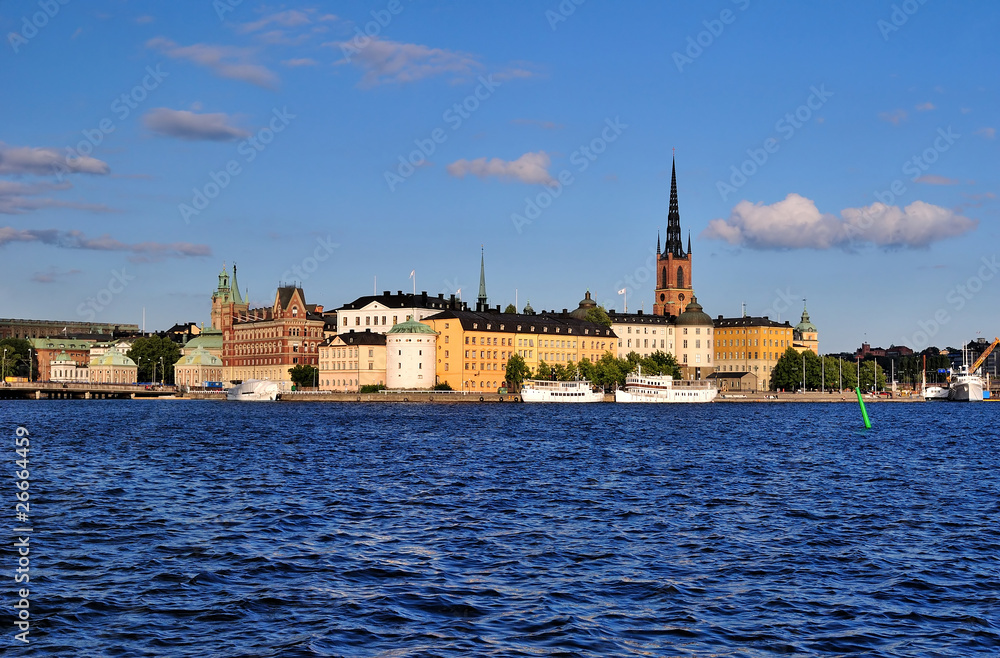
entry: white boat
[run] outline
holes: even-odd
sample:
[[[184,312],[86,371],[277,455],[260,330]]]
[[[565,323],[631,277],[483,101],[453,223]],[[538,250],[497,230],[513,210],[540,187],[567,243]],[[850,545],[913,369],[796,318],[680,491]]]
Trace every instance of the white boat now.
[[[602,402],[604,398],[603,391],[593,391],[589,380],[569,381],[526,380],[523,384],[521,391],[521,397],[524,402],[558,402],[569,403]]]
[[[983,401],[984,380],[980,376],[969,372],[968,366],[963,366],[960,370],[952,375],[947,398],[950,401]]]
[[[274,401],[280,398],[280,388],[278,383],[270,380],[259,380],[252,379],[242,381],[241,383],[231,388],[227,389],[227,400],[244,401]]]
[[[639,367],[636,372],[628,375],[623,389],[615,390],[615,401],[622,403],[691,403],[710,402],[716,397],[718,390],[709,383],[703,382],[679,385],[675,385],[673,377],[669,375],[643,376]]]
[[[928,401],[935,400],[949,400],[949,389],[944,387],[934,386],[929,387],[925,387],[922,395],[923,395],[924,400]]]

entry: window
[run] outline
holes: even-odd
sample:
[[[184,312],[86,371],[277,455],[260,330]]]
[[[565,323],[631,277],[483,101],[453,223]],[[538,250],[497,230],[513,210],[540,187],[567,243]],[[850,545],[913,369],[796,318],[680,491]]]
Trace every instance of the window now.
[[[348,318],[346,317],[344,317],[343,320],[343,326],[346,326],[348,322]]]
[[[445,341],[443,342],[448,343],[449,341],[449,337],[447,334],[445,337]]]
[[[371,324],[370,320],[370,316],[366,316],[365,321],[366,326],[367,326]]]
[[[683,341],[683,347],[685,350],[688,346],[688,341],[689,340],[685,339]]]
[[[697,335],[701,333],[700,328],[701,327],[699,327],[695,328],[695,330],[696,335]]]
[[[700,339],[696,339],[695,342],[695,346],[696,348],[700,348],[701,347],[701,343]]]
[[[360,316],[357,316],[356,319],[356,326],[360,326]]]
[[[688,333],[688,329],[686,326],[683,330],[683,334],[687,335]]]

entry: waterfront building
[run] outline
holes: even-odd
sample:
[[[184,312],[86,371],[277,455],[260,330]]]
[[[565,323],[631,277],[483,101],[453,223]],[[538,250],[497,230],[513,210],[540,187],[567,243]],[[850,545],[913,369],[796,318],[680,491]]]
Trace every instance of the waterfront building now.
[[[224,368],[222,360],[217,356],[211,353],[203,347],[196,347],[193,349],[189,349],[187,354],[180,359],[174,366],[174,378],[176,385],[188,388],[206,386],[206,382],[224,382]]]
[[[233,381],[252,379],[267,379],[291,383],[289,369],[299,364],[318,366],[319,345],[324,335],[324,318],[315,311],[322,308],[307,304],[303,290],[296,286],[282,286],[277,289],[272,307],[245,310],[233,317],[222,314],[224,378]]]
[[[567,313],[513,314],[501,313],[499,306],[482,312],[447,310],[422,320],[438,333],[436,367],[437,383],[448,383],[454,390],[493,392],[506,385],[505,368],[511,354],[519,354],[530,369],[535,370],[541,360],[550,365],[576,363],[585,358],[596,362],[606,353],[616,354],[618,337],[611,328],[576,318]]]
[[[661,251],[659,234],[657,240],[657,256],[655,274],[655,294],[653,311],[655,315],[676,316],[680,314],[693,297],[691,241],[689,232],[687,250],[683,248],[677,192],[675,163],[672,162],[671,184],[666,241]]]
[[[319,389],[324,390],[342,392],[352,392],[360,390],[361,385],[386,385],[386,335],[368,330],[360,332],[348,331],[324,340],[319,349]]]
[[[209,328],[204,329],[196,336],[190,340],[181,347],[181,355],[186,356],[194,351],[198,349],[203,349],[221,359],[223,348],[223,331]]]
[[[90,383],[132,384],[137,382],[137,367],[134,361],[116,348],[112,347],[102,355],[90,360],[88,369]]]
[[[612,322],[612,329],[618,337],[616,354],[618,358],[624,358],[633,351],[643,357],[647,357],[653,353],[659,351],[671,354],[675,354],[674,346],[675,328],[670,316],[650,315],[640,312],[632,314],[618,313],[612,309],[607,313]]]
[[[757,378],[758,390],[768,390],[772,371],[777,361],[788,347],[793,345],[793,329],[788,321],[781,323],[771,320],[767,316],[759,317],[746,316],[735,318],[725,318],[720,315],[714,322],[714,363],[715,373],[751,373]]]
[[[51,361],[49,381],[63,383],[85,383],[89,382],[89,376],[88,359],[84,359],[80,362],[75,361],[73,356],[63,350]]]
[[[819,355],[818,336],[818,329],[811,323],[809,315],[804,302],[804,307],[799,324],[794,327],[793,334],[793,348],[800,352],[807,350],[813,351],[817,356]]]
[[[711,317],[704,312],[696,297],[692,295],[691,300],[684,312],[674,318],[676,333],[676,348],[673,353],[681,369],[683,378],[689,380],[702,380],[714,371],[712,346],[714,323]]]
[[[27,339],[36,356],[37,362],[37,369],[34,373],[36,381],[61,381],[53,378],[52,368],[55,361],[61,354],[65,354],[68,358],[63,360],[63,369],[68,366],[68,361],[86,366],[90,361],[92,356],[91,349],[98,341],[90,339],[64,338],[58,337],[38,338]]]
[[[411,316],[418,321],[446,310],[467,310],[467,305],[457,300],[454,294],[447,298],[442,294],[430,298],[425,290],[418,294],[404,293],[400,290],[395,294],[385,290],[381,295],[362,296],[336,310],[337,333],[370,331],[384,334],[392,327]]]
[[[233,320],[236,316],[248,311],[249,305],[243,298],[239,290],[236,275],[236,266],[234,262],[231,279],[224,265],[218,276],[218,286],[212,297],[211,328],[222,332],[231,331]]]
[[[7,338],[22,338],[26,339],[56,337],[68,338],[74,336],[95,334],[118,335],[134,334],[139,332],[139,325],[124,323],[104,323],[54,320],[0,319],[0,339]]]
[[[387,388],[393,390],[432,389],[436,383],[436,346],[438,334],[428,325],[417,321],[411,317],[391,328],[385,336],[386,344],[386,364],[385,375]]]

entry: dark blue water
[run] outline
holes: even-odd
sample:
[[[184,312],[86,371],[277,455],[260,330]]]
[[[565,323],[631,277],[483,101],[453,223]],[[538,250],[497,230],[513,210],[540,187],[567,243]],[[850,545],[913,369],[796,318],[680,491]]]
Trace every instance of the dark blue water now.
[[[16,424],[32,431],[31,655],[86,656],[773,656],[960,656],[1000,654],[1000,505],[999,404],[879,404],[869,407],[875,428],[865,432],[856,405],[772,404],[645,405],[370,405],[123,401],[0,402],[10,473]],[[14,647],[12,552],[3,551],[3,647]],[[6,527],[13,527],[13,477],[0,487]]]

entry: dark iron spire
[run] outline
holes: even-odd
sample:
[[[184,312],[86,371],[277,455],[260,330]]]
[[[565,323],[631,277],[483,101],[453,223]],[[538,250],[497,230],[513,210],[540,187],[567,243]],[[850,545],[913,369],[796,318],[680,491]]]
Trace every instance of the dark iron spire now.
[[[481,255],[481,268],[479,290],[477,302],[477,311],[482,312],[487,308],[487,299],[485,278],[484,259],[484,248],[482,248]]]
[[[680,219],[677,196],[676,173],[675,162],[672,160],[672,167],[671,186],[668,217],[667,234],[664,254],[670,253],[677,257],[683,257],[684,255],[680,225]]]
[[[692,253],[691,242],[691,232],[689,228],[688,244],[687,249],[688,256]]]
[[[660,233],[658,229],[657,242],[657,254],[658,254],[662,253],[661,246],[661,242]]]

